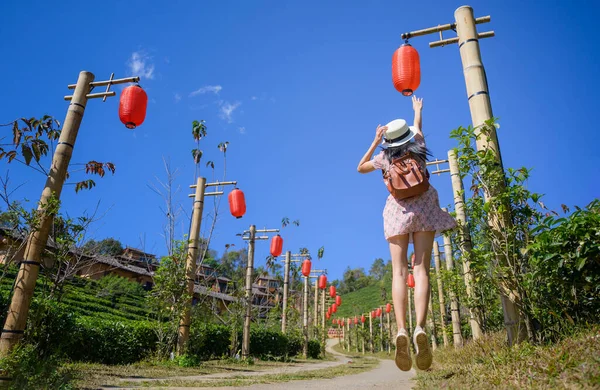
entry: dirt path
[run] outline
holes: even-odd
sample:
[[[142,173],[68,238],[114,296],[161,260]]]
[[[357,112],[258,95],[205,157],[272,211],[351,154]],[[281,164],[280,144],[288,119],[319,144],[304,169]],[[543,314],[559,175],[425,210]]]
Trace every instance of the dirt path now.
[[[398,369],[392,360],[380,360],[378,367],[370,371],[352,375],[341,376],[331,379],[290,381],[271,384],[262,384],[239,387],[208,387],[213,390],[229,390],[235,388],[252,390],[261,389],[269,390],[280,389],[345,389],[383,388],[394,389],[410,389],[412,385],[411,378],[415,375],[414,370],[403,372]],[[262,371],[239,373],[221,373],[205,375],[173,377],[156,379],[140,378],[124,378],[123,380],[130,382],[147,382],[167,380],[211,381],[229,379],[235,376],[252,377],[273,374],[295,373],[303,371],[310,371],[347,364],[350,358],[331,349],[339,340],[330,338],[327,345],[327,351],[335,356],[336,360],[327,362],[298,364]],[[207,387],[161,387],[161,389],[178,390],[207,389]],[[140,389],[140,387],[128,387],[108,386],[101,389],[113,389],[129,390]],[[147,389],[156,387],[143,387]]]

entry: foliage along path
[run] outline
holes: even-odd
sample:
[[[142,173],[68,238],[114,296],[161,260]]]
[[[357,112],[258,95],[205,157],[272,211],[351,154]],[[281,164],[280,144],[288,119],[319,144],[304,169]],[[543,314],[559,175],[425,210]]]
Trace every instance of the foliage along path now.
[[[395,365],[394,360],[379,360],[379,364],[375,369],[358,374],[337,377],[330,379],[308,380],[302,380],[245,386],[235,388],[252,389],[280,389],[284,387],[288,389],[342,389],[346,390],[351,389],[377,388],[410,389],[413,383],[411,379],[415,374],[414,369],[409,372],[400,371]],[[299,364],[264,371],[240,373],[236,372],[212,374],[207,375],[161,378],[154,379],[142,378],[128,378],[123,380],[129,382],[138,382],[146,388],[154,381],[207,381],[206,385],[198,388],[203,388],[207,385],[214,390],[226,390],[234,387],[212,387],[207,382],[218,381],[243,377],[251,377],[276,374],[288,374],[334,367],[349,363],[348,357],[333,350],[333,346],[338,343],[338,339],[329,339],[327,345],[327,351],[336,357],[336,361]],[[172,390],[190,390],[195,388],[190,386],[180,387],[158,387],[151,387]],[[101,389],[109,390],[120,389],[127,390],[139,389],[139,387],[123,387],[109,386]]]

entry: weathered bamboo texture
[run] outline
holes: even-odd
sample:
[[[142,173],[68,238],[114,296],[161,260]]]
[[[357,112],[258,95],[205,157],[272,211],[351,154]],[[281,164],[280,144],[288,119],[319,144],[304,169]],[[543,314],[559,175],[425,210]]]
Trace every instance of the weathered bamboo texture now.
[[[468,298],[473,301],[475,297],[474,295],[473,276],[470,270],[470,259],[472,252],[472,245],[471,238],[465,211],[465,200],[463,183],[459,171],[456,153],[454,150],[448,150],[448,156],[454,200],[456,218],[460,225],[459,236],[459,246],[462,255],[461,258],[463,266],[463,274]],[[475,309],[470,308],[469,313],[470,321],[469,321],[472,333],[474,339],[479,339],[483,334],[479,321],[480,319]]]
[[[38,206],[39,224],[37,230],[33,230],[28,236],[23,258],[14,285],[14,292],[4,325],[0,339],[0,357],[6,357],[23,336],[26,325],[31,302],[39,272],[42,253],[45,248],[53,221],[53,214],[46,211],[49,202],[52,197],[60,198],[66,175],[79,129],[88,99],[87,94],[90,90],[90,84],[95,77],[91,72],[81,71],[63,124],[59,140],[53,156],[52,163]]]
[[[203,209],[205,188],[206,186],[206,178],[199,177],[196,184],[191,225],[188,239],[189,239],[186,261],[186,288],[188,296],[180,321],[178,332],[178,346],[177,351],[179,355],[184,354],[186,350],[190,332],[190,319],[196,272],[196,262],[198,258],[200,241],[199,240]]]
[[[370,314],[369,312],[369,320],[370,334],[370,338],[369,342],[370,352],[374,352],[373,332],[372,316],[371,312]]]
[[[466,85],[466,88],[473,125],[478,135],[485,122],[493,117],[486,74],[482,63],[473,9],[469,6],[461,6],[455,12],[456,29],[459,40],[459,48]],[[513,344],[521,341],[526,337],[526,330],[522,323],[517,307],[518,293],[508,286],[504,286],[501,296],[505,323],[509,344]],[[492,149],[502,170],[502,159],[495,129],[492,127],[489,138],[484,136],[478,138],[476,142],[478,151]],[[495,235],[499,237],[510,228],[510,218],[506,215],[492,213],[489,223]],[[498,264],[505,265],[508,261],[500,253],[496,253]],[[489,194],[485,193],[486,200],[496,195],[495,193]]]
[[[459,302],[455,292],[451,287],[449,293],[451,305],[451,311],[453,335],[453,343],[455,347],[461,347],[463,344],[463,340],[461,330]],[[454,267],[452,246],[450,236],[446,234],[443,235],[444,245],[444,253],[446,268],[450,273],[453,273]],[[444,207],[443,211],[447,211]]]
[[[440,322],[444,347],[448,347],[448,340],[446,328],[446,312],[444,291],[442,278],[440,254],[439,245],[437,241],[434,241],[433,245],[434,255],[434,262],[435,266],[438,291],[439,306],[440,314]]]
[[[304,282],[303,306],[303,333],[304,337],[303,348],[303,354],[304,358],[307,358],[308,354],[308,296],[308,278],[306,275]]]

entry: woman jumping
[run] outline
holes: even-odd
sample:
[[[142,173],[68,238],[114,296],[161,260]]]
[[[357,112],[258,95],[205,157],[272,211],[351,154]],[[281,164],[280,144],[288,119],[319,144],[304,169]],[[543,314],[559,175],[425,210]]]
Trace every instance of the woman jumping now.
[[[392,291],[397,327],[395,363],[403,371],[409,371],[412,366],[409,337],[406,326],[408,260],[407,255],[409,243],[413,242],[415,255],[414,266],[415,290],[414,298],[417,324],[413,336],[416,352],[416,367],[422,370],[428,369],[432,362],[432,355],[427,336],[424,330],[427,314],[430,290],[429,272],[433,242],[436,234],[455,227],[456,223],[454,219],[440,208],[438,194],[431,184],[425,192],[408,198],[396,199],[392,194],[388,196],[383,213],[385,237],[389,244],[393,271]],[[409,126],[401,119],[390,122],[387,126],[377,126],[375,139],[359,163],[358,173],[368,173],[380,169],[387,173],[393,159],[403,156],[410,151],[421,168],[426,173],[426,161],[429,154],[422,131],[422,100],[413,96],[414,126]],[[380,144],[384,149],[371,160],[373,153]]]

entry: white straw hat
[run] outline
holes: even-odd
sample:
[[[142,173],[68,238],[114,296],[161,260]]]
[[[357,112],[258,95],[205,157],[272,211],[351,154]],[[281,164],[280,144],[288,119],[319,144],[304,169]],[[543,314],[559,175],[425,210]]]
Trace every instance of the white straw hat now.
[[[413,126],[409,126],[404,119],[397,119],[390,122],[386,125],[387,129],[383,137],[382,147],[390,147],[399,146],[404,144],[410,141],[417,133],[417,129]]]

